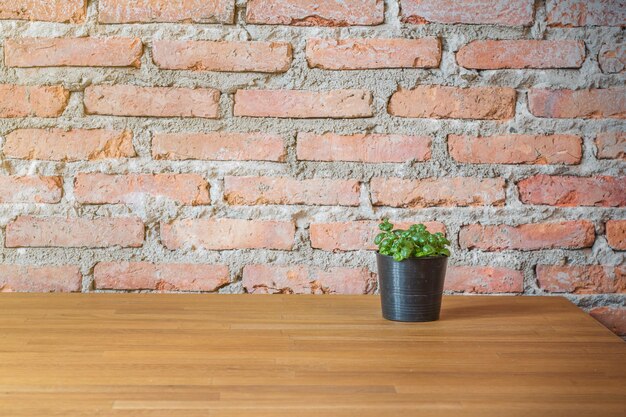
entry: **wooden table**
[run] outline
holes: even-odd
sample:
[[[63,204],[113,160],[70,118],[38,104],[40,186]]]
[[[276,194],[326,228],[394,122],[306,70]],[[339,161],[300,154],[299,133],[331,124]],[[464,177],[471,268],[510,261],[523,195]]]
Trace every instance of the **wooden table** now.
[[[0,299],[0,417],[97,416],[211,416],[373,416],[499,416],[621,416],[626,416],[626,344],[562,297],[446,297],[440,322],[413,324],[383,321],[376,296],[305,296],[138,294],[1,294]]]

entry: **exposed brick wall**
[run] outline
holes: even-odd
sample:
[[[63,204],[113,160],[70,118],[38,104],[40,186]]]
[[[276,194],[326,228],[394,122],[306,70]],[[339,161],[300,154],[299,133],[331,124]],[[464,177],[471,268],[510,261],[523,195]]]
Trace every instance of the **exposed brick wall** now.
[[[625,255],[626,247],[626,108],[625,3],[618,0],[322,0],[186,0],[175,3],[153,0],[0,0],[0,291],[204,291],[270,293],[364,293],[377,291],[372,241],[378,220],[385,216],[403,226],[420,221],[450,237],[453,253],[446,287],[449,292],[564,295],[622,334],[626,325]]]

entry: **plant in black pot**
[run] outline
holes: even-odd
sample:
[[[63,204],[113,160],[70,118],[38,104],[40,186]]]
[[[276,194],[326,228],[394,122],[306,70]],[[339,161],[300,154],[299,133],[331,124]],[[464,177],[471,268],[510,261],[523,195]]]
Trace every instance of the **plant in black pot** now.
[[[443,290],[448,258],[450,254],[448,247],[450,243],[442,233],[431,234],[423,224],[412,225],[408,230],[395,229],[387,218],[379,226],[382,232],[376,236],[375,243],[378,247],[377,260],[380,292],[383,316],[387,320],[413,322],[422,322],[439,320]]]

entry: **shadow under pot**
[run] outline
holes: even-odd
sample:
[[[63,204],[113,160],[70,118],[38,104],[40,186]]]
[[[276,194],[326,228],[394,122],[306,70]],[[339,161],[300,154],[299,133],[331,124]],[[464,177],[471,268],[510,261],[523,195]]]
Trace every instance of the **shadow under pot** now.
[[[386,320],[409,322],[424,322],[439,320],[448,256],[443,256],[416,258],[409,258],[402,261],[395,261],[393,257],[377,253],[377,262],[382,311],[383,316]]]

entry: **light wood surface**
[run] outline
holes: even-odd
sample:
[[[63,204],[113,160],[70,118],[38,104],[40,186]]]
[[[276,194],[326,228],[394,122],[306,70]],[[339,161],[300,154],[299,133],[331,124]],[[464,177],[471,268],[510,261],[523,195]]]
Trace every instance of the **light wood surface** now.
[[[137,294],[0,294],[0,417],[143,416],[191,417],[200,416],[356,416],[360,417],[411,416],[621,416],[626,416],[626,344],[562,297],[446,297],[440,322],[413,324],[383,321],[376,296],[304,296]]]

